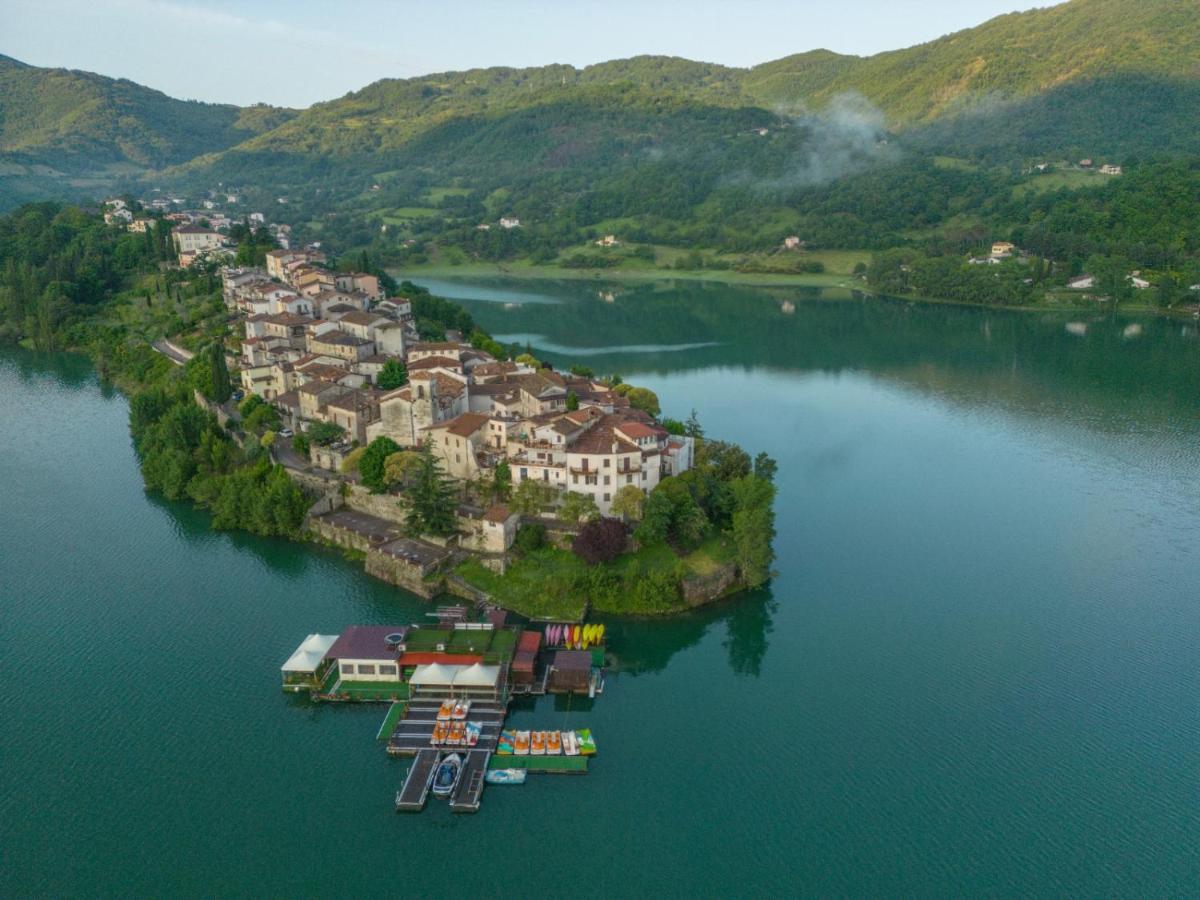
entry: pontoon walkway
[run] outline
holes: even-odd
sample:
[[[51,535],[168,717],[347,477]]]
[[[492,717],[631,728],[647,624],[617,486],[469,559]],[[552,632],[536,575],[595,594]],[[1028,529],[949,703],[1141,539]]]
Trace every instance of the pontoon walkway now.
[[[440,758],[440,753],[432,748],[426,748],[417,752],[403,786],[396,796],[396,811],[416,812],[422,810],[426,802],[433,776]]]
[[[485,783],[485,775],[491,755],[490,751],[474,749],[467,753],[457,790],[451,801],[451,809],[455,812],[475,812],[479,810],[481,796]]]

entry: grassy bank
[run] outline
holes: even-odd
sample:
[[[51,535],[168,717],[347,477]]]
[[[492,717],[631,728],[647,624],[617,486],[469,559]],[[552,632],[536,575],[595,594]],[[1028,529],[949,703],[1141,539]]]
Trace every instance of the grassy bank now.
[[[639,615],[663,615],[687,609],[679,587],[685,578],[712,576],[734,560],[733,544],[727,534],[711,534],[696,550],[680,554],[665,544],[658,544],[627,553],[610,562],[591,566],[571,552],[555,548],[543,548],[528,554],[509,567],[501,576],[473,558],[458,565],[455,573],[477,589],[485,591],[506,608],[533,618],[580,619],[587,604],[594,612]]]
[[[594,281],[599,280],[658,281],[672,279],[721,283],[772,286],[799,286],[858,289],[863,282],[851,273],[859,262],[866,263],[870,255],[867,251],[838,250],[807,251],[797,257],[825,266],[823,273],[789,273],[739,272],[731,268],[676,269],[685,252],[676,248],[658,247],[655,262],[633,257],[621,259],[619,266],[605,267],[571,268],[554,263],[536,264],[527,259],[503,262],[455,261],[443,255],[423,264],[403,266],[389,272],[399,279],[423,276],[463,278],[507,277],[529,279]]]

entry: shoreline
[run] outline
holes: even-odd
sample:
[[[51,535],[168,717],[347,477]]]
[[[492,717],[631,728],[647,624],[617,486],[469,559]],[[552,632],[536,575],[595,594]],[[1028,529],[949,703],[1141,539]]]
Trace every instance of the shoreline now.
[[[847,291],[846,297],[831,296],[823,299],[850,300],[856,293],[870,299],[1016,312],[1070,314],[1122,314],[1180,319],[1195,318],[1193,307],[1181,306],[1166,309],[1147,304],[1120,304],[1115,311],[1098,304],[1071,306],[1043,303],[1024,305],[997,305],[908,294],[883,294],[848,275],[824,274],[802,275],[716,271],[645,269],[564,269],[547,266],[535,266],[524,261],[508,265],[490,263],[470,263],[456,266],[434,263],[404,268],[388,267],[387,272],[399,281],[422,277],[449,280],[464,280],[494,278],[529,282],[564,281],[599,284],[615,281],[650,284],[677,281],[768,288],[813,288],[824,291]]]
[[[302,490],[311,501],[300,531],[296,534],[278,536],[285,542],[301,547],[314,547],[336,552],[344,561],[357,564],[362,574],[389,585],[431,605],[440,597],[471,603],[473,599],[453,591],[454,578],[461,578],[473,590],[486,596],[488,602],[511,613],[533,620],[539,618],[528,611],[505,605],[500,597],[472,583],[457,573],[458,563],[437,571],[433,584],[439,585],[440,589],[427,594],[370,571],[368,564],[369,552],[345,542],[331,538],[308,526],[314,507],[327,497],[328,493],[318,496],[311,494],[311,470],[296,470],[276,460],[272,454],[272,463],[282,468],[292,483]],[[661,610],[626,611],[609,613],[631,618],[664,620],[724,601],[733,601],[738,595],[755,589],[742,583],[740,574],[735,573],[732,581],[711,596],[689,600],[685,592],[686,584],[682,581],[679,587],[681,594],[677,605]],[[114,375],[102,371],[99,361],[88,347],[74,346],[55,351],[44,351],[15,342],[11,346],[32,354],[67,353],[87,361],[99,384],[113,388],[123,396],[128,407],[137,391],[148,389],[150,385],[118,374]],[[184,504],[208,517],[209,530],[263,537],[245,528],[215,529],[211,525],[213,514],[210,507],[190,498],[171,500],[157,491],[150,491],[166,502]],[[339,478],[327,486],[327,491],[334,490],[334,484],[348,484]],[[201,410],[212,411],[207,402],[196,401]],[[467,550],[469,559],[482,560],[477,554]],[[172,359],[150,345],[146,345],[165,359]],[[140,474],[141,462],[134,450]],[[175,368],[181,365],[171,360]],[[584,602],[585,610],[591,604]]]

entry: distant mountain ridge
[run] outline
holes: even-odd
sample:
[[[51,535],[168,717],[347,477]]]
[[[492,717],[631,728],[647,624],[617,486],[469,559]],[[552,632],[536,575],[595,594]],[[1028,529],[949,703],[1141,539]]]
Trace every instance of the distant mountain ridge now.
[[[299,111],[181,101],[128,81],[61,69],[40,69],[0,56],[0,204],[58,175],[77,188],[109,175],[166,170],[167,177],[197,180],[225,177],[275,179],[281,185],[351,163],[367,176],[405,166],[443,167],[468,158],[477,166],[505,160],[516,169],[528,141],[530,175],[607,166],[623,155],[632,166],[643,153],[666,152],[702,137],[720,154],[722,137],[737,129],[771,126],[781,116],[823,108],[840,95],[859,94],[879,111],[881,124],[916,146],[966,154],[1010,157],[1082,151],[1114,153],[1200,152],[1200,16],[1196,0],[1072,0],[1057,6],[1010,14],[915,47],[860,58],[818,49],[744,69],[669,57],[642,56],[585,67],[490,68],[378,81],[346,96]]]
[[[276,127],[295,113],[290,110],[261,106],[242,108],[232,105],[182,101],[124,79],[115,79],[76,70],[37,68],[0,55],[0,152],[25,154],[43,164],[71,169],[95,164],[128,163],[136,166],[156,167],[178,163],[207,152],[226,149],[262,131]]]

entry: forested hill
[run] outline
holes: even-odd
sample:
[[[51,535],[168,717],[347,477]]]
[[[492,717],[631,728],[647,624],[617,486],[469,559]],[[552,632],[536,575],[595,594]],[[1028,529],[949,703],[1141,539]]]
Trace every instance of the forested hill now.
[[[294,111],[264,106],[241,107],[179,100],[135,83],[80,71],[33,67],[0,54],[0,198],[69,193],[72,186],[89,187],[88,177],[141,172],[187,161],[199,155],[228,148],[285,121]]]
[[[618,195],[638,185],[640,171],[667,181],[667,207],[695,207],[710,202],[714,185],[734,179],[787,184],[813,179],[810,162],[833,158],[818,180],[855,172],[885,138],[917,154],[961,156],[991,164],[1026,165],[1038,158],[1125,157],[1200,152],[1200,17],[1195,0],[1073,0],[1056,6],[1007,15],[915,47],[857,58],[818,49],[744,70],[668,57],[639,57],[580,68],[564,65],[482,69],[382,81],[298,113],[266,107],[244,108],[176,100],[129,82],[73,71],[33,68],[0,56],[0,207],[47,193],[95,193],[118,175],[154,174],[155,183],[198,189],[228,179],[282,193],[302,192],[318,178],[331,179],[326,193],[346,198],[399,175],[403,182],[377,206],[411,207],[423,187],[520,194],[598,207],[584,218],[640,215],[637,199]],[[768,128],[770,139],[749,147],[745,135]],[[682,162],[691,181],[674,186]]]

